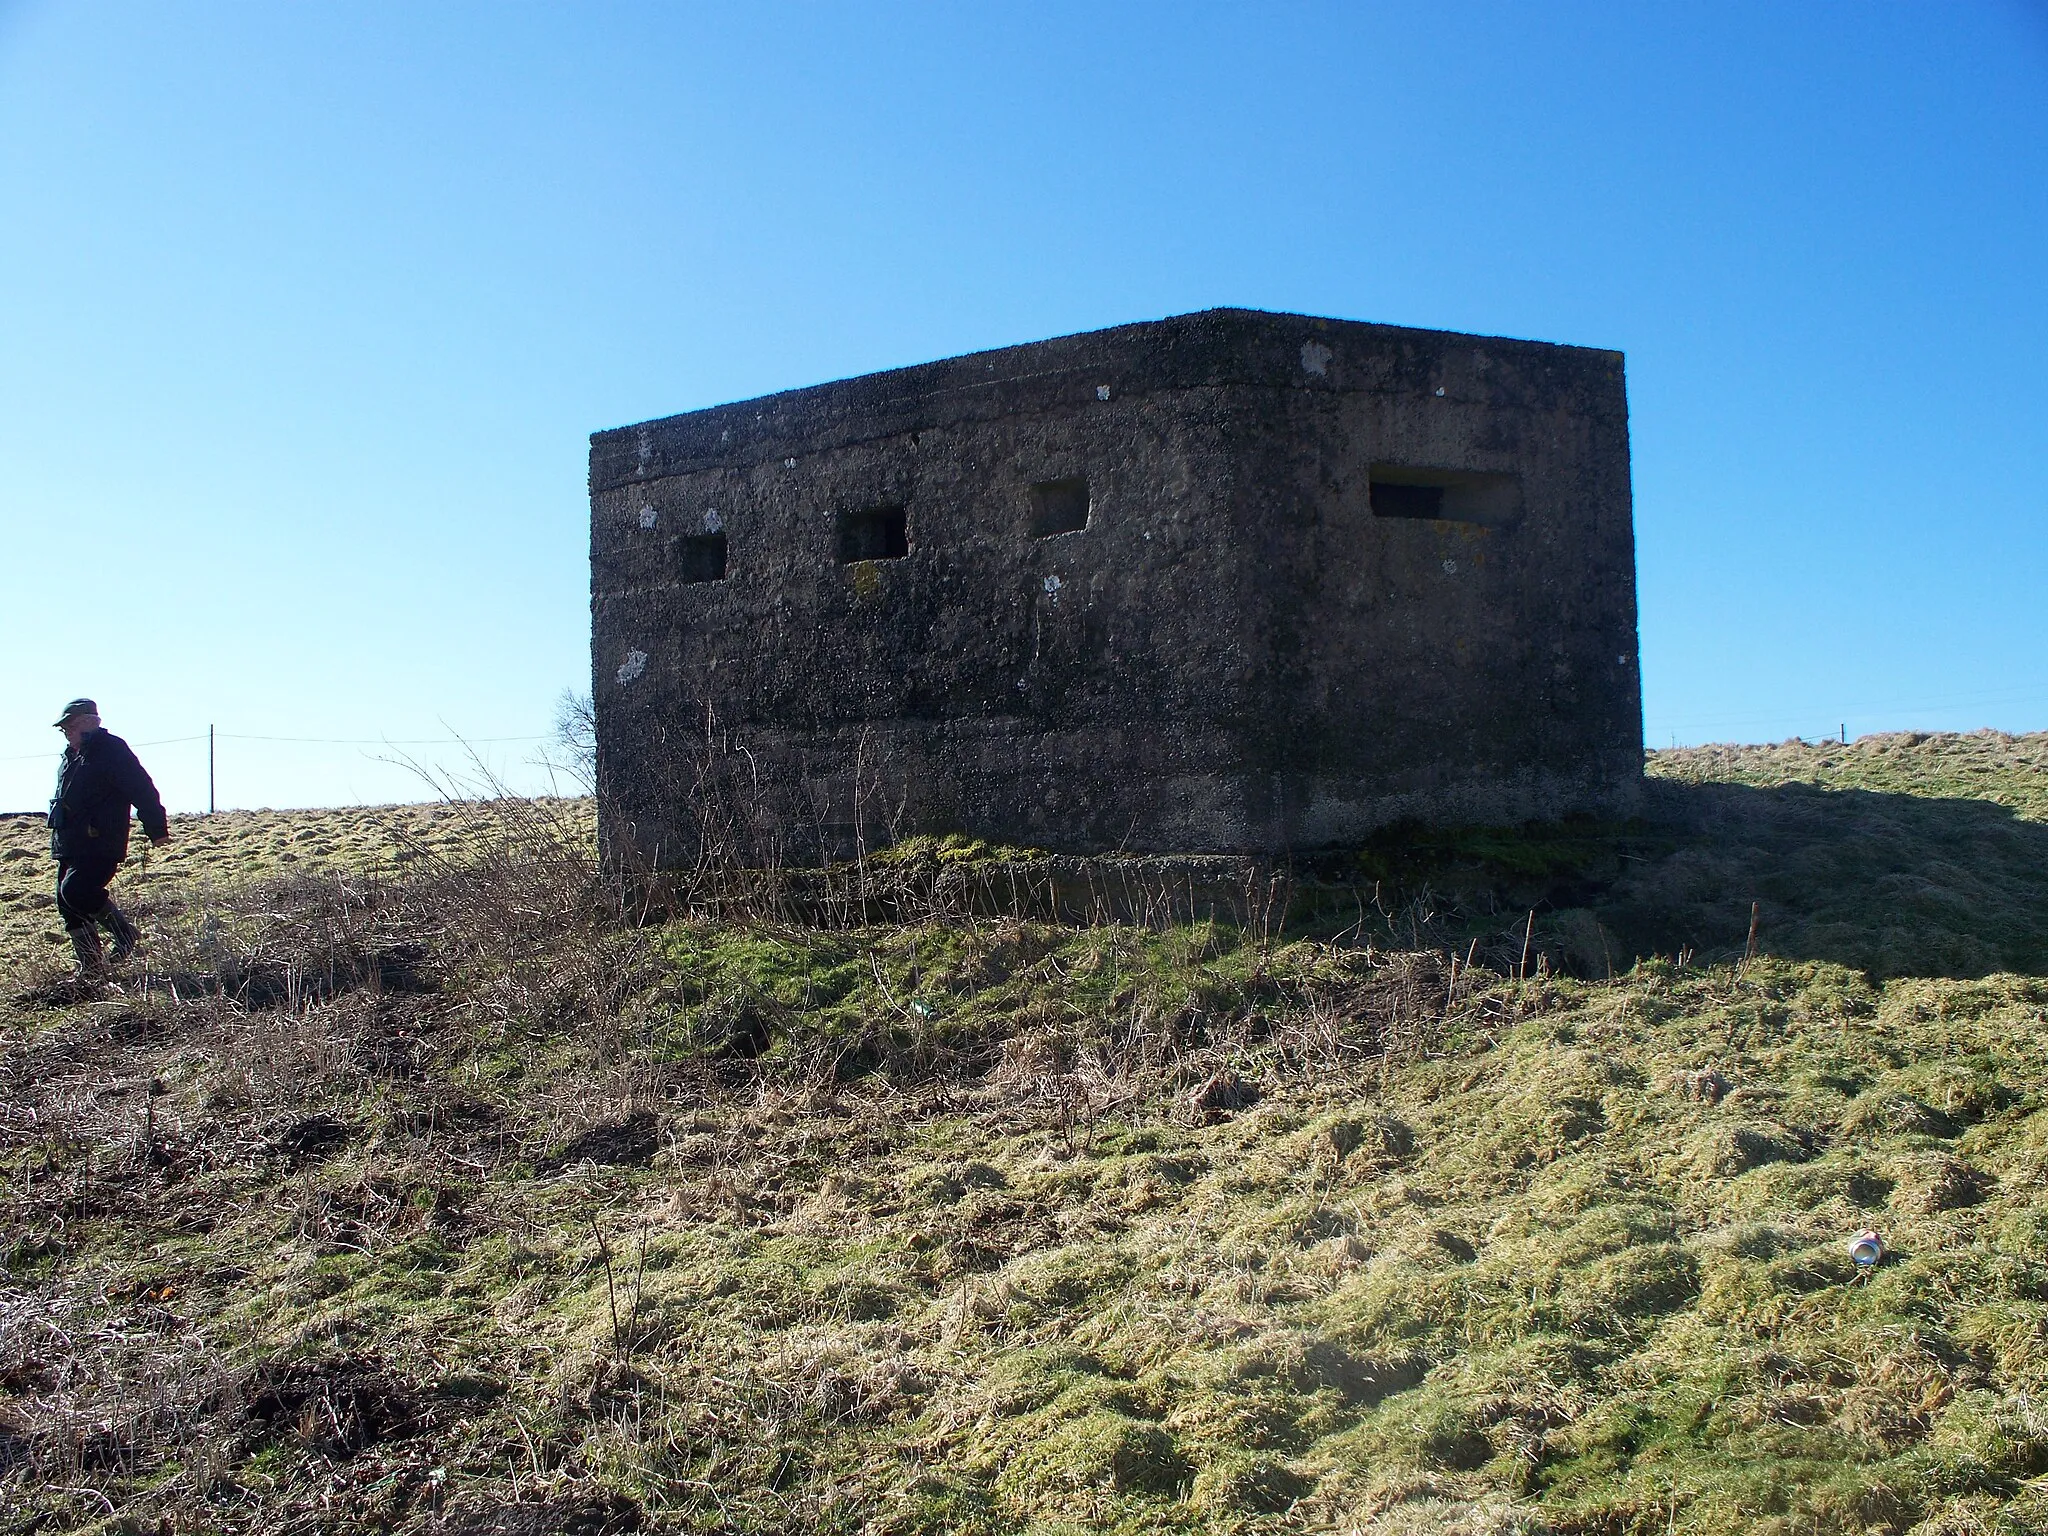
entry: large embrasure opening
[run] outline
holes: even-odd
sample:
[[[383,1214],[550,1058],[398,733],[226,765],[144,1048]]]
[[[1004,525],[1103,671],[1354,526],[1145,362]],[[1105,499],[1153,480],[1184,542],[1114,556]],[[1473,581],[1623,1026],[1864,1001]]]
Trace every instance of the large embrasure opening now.
[[[901,506],[885,505],[854,512],[841,513],[838,520],[838,557],[841,563],[903,558],[908,554],[906,510]]]
[[[727,536],[722,530],[698,535],[682,537],[676,541],[678,578],[681,583],[690,584],[724,580],[727,570]]]
[[[1079,476],[1031,484],[1029,490],[1031,505],[1031,531],[1034,537],[1043,538],[1084,530],[1087,526],[1090,507],[1087,481]]]

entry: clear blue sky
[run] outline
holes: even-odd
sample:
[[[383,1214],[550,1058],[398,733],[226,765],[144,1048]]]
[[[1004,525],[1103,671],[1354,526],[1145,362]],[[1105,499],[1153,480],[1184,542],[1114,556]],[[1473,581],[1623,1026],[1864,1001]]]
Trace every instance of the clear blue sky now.
[[[588,687],[585,444],[590,430],[942,355],[1222,304],[1619,347],[1629,360],[1647,738],[1657,744],[1898,728],[2048,728],[2048,11],[2036,0],[1915,5],[1367,4],[665,5],[0,3],[0,759],[0,809],[40,807],[51,779],[55,707],[83,691],[137,744],[220,728],[223,804],[309,804],[419,797],[420,781],[382,759],[442,749],[247,740],[257,736],[405,742],[460,733],[519,783],[562,689]],[[176,808],[204,807],[204,746],[184,741],[144,753]]]

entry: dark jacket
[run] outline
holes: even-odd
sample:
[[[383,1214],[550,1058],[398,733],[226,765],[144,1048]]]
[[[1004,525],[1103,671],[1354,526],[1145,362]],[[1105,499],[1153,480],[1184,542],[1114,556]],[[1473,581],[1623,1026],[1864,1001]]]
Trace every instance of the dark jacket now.
[[[167,835],[167,816],[153,782],[125,741],[101,728],[86,733],[77,748],[66,747],[49,816],[53,857],[61,861],[88,859],[123,860],[128,848],[131,805],[138,811],[145,833],[153,839]]]

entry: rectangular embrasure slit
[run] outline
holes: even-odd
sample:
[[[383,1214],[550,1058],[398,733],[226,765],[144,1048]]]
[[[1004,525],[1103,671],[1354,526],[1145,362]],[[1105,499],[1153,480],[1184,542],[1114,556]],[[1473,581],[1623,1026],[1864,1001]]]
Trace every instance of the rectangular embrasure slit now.
[[[1031,532],[1035,538],[1044,538],[1084,530],[1087,526],[1090,507],[1087,481],[1079,476],[1031,484],[1029,489],[1031,506]]]
[[[908,554],[906,510],[900,506],[879,506],[855,512],[841,513],[838,520],[838,558],[841,563],[903,558]]]
[[[1443,487],[1382,482],[1375,478],[1370,487],[1371,508],[1374,516],[1406,518],[1441,519],[1443,515]]]
[[[1522,517],[1523,503],[1520,475],[1512,472],[1469,471],[1436,467],[1378,463],[1371,465],[1369,491],[1371,514],[1380,518],[1469,523],[1498,528],[1513,527]]]
[[[678,580],[686,585],[724,580],[727,572],[728,545],[726,535],[722,530],[698,535],[686,536],[676,540],[676,566]]]

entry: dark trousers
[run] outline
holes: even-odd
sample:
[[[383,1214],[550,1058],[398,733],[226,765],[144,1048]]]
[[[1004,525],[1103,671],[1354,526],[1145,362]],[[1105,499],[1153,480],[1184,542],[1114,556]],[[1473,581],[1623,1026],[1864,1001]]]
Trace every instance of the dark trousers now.
[[[120,860],[87,857],[59,861],[56,896],[57,910],[65,926],[69,928],[90,924],[104,913],[109,904],[108,886],[120,865]]]

